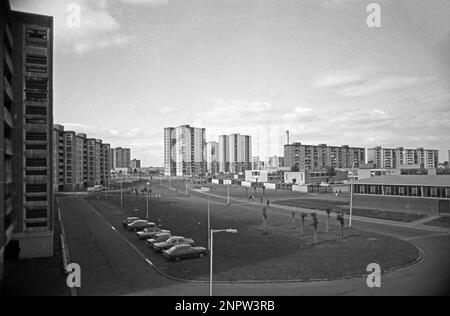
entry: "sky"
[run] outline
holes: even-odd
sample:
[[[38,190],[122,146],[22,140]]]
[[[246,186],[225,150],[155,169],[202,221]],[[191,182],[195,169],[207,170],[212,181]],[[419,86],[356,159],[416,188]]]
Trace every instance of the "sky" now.
[[[447,160],[450,147],[450,0],[376,0],[381,9],[381,28],[370,28],[367,24],[367,4],[376,1],[351,0],[11,0],[12,9],[50,15],[55,17],[54,121],[68,129],[102,139],[114,146],[131,147],[133,158],[141,159],[144,166],[163,166],[163,128],[186,124],[206,128],[207,141],[217,141],[219,135],[235,133],[248,134],[253,137],[253,156],[283,155],[284,131],[289,129],[292,141],[311,144],[348,145],[362,147],[423,147],[441,150],[441,161]],[[70,22],[72,3],[81,9],[79,27]]]

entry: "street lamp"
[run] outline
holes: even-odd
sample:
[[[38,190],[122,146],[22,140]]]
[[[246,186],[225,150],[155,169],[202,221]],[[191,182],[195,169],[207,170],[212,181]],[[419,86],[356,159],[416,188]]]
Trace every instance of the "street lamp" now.
[[[352,221],[353,203],[353,192],[355,175],[354,174],[354,170],[356,163],[355,161],[352,166],[352,177],[351,181],[350,196],[350,208],[349,223],[349,227],[352,227]]]
[[[149,194],[148,185],[150,185],[150,183],[147,183],[147,194],[146,209],[146,218],[148,222],[149,219]]]
[[[228,233],[237,234],[239,230],[235,229],[227,229],[225,230],[212,230],[210,231],[211,239],[210,261],[210,295],[212,298],[213,294],[213,239],[214,233],[220,233],[224,232]]]
[[[228,183],[227,188],[227,205],[230,206],[230,186]]]
[[[120,192],[121,206],[123,206],[123,180],[121,176],[120,178]]]

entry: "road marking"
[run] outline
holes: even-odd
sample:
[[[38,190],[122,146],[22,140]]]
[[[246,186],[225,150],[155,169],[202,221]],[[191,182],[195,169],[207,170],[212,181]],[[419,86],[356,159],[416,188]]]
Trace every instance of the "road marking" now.
[[[92,210],[93,210],[96,215],[101,219],[116,232],[117,235],[124,241],[141,257],[152,267],[155,267],[153,263],[135,246],[125,237],[112,225],[92,206],[88,203],[86,201],[87,206]]]

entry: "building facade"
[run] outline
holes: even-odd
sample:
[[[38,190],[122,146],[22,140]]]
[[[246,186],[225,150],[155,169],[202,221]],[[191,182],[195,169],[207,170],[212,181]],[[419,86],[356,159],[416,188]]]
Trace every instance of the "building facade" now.
[[[402,147],[396,148],[389,148],[377,147],[368,149],[368,163],[373,164],[377,168],[390,169],[388,168],[394,169],[401,165],[419,165],[426,169],[436,169],[439,165],[439,150],[419,148],[415,149],[407,149]]]
[[[253,170],[252,143],[251,136],[236,134],[230,135],[223,135],[219,137],[219,171],[223,173],[242,173],[248,170]]]
[[[418,213],[430,215],[450,214],[450,176],[440,175],[422,176],[384,176],[374,177],[357,181],[353,187],[353,202],[355,207],[359,207],[384,210],[398,211],[418,214]]]
[[[52,88],[53,84],[53,17],[11,11],[9,1],[2,1],[0,5],[0,71],[1,75],[0,86],[0,102],[2,109],[0,113],[0,198],[2,205],[0,209],[0,279],[3,272],[4,257],[13,259],[22,258],[48,257],[53,255],[53,167],[53,100]]]
[[[283,168],[284,166],[284,157],[273,156],[271,157],[267,157],[266,162],[265,164],[267,168]]]
[[[119,147],[117,148],[113,148],[111,151],[112,165],[112,169],[116,169],[129,168],[131,167],[131,150],[127,148],[123,148]]]
[[[136,159],[132,159],[134,160],[131,160],[130,166],[134,171],[134,169],[138,169],[142,168],[141,163],[141,161]]]
[[[201,175],[207,173],[207,166],[205,154],[206,146],[206,130],[203,128],[197,128],[187,125],[183,125],[175,128],[171,127],[165,128],[164,137],[165,176],[178,176]]]
[[[206,145],[206,152],[207,172],[210,174],[215,174],[219,173],[219,156],[218,158],[219,150],[219,143],[217,142],[208,142]]]
[[[322,170],[329,167],[340,168],[352,168],[355,163],[355,165],[364,164],[366,159],[366,152],[364,148],[360,148],[350,147],[346,145],[341,147],[335,146],[328,146],[325,144],[317,145],[304,145],[300,143],[294,143],[284,147],[285,154],[284,159],[284,163],[285,167],[292,168],[299,170]]]
[[[53,129],[54,140],[53,145],[54,158],[56,158],[53,163],[55,169],[53,176],[54,181],[59,181],[53,187],[55,192],[74,192],[83,191],[88,187],[96,185],[102,185],[109,188],[111,173],[111,146],[108,144],[103,144],[102,140],[94,139],[89,139],[86,134],[78,134],[74,131],[65,131],[63,126],[59,125],[55,125]]]

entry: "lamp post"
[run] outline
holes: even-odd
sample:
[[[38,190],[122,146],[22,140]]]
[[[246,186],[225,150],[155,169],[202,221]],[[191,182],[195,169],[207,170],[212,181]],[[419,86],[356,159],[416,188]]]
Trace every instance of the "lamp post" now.
[[[230,186],[228,183],[227,188],[227,205],[230,206]]]
[[[121,175],[120,180],[120,192],[121,206],[123,206],[123,180]]]
[[[352,166],[352,177],[351,181],[350,196],[350,206],[349,223],[349,227],[352,227],[352,221],[353,203],[353,196],[354,180],[355,176],[354,174],[354,170],[356,162],[354,162]]]
[[[149,194],[148,185],[151,183],[147,183],[147,194],[146,209],[146,218],[148,222],[149,219]]]
[[[210,196],[208,196],[208,251],[211,251],[211,228],[210,207]]]
[[[224,232],[228,233],[237,234],[239,230],[235,229],[228,229],[226,230],[212,230],[210,231],[211,239],[210,261],[210,295],[212,298],[213,294],[213,247],[214,233],[219,233]]]

